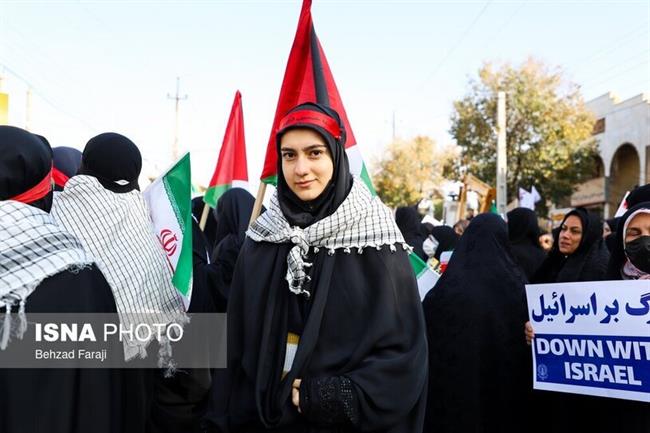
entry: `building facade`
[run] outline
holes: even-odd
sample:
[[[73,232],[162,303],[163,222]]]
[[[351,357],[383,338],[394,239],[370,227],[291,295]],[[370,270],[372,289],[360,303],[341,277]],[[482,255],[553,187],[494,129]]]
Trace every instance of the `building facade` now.
[[[571,207],[582,206],[602,210],[604,217],[608,218],[613,216],[626,192],[638,185],[643,185],[650,180],[650,123],[650,99],[648,94],[641,94],[623,101],[610,92],[586,103],[587,108],[593,112],[597,120],[594,129],[594,137],[597,138],[600,158],[598,172],[595,178],[580,185],[571,198]]]

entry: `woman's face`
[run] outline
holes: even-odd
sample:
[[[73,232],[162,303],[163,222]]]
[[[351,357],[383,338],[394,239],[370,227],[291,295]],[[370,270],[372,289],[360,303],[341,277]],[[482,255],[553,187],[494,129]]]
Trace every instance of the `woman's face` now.
[[[627,225],[625,233],[625,243],[630,242],[642,236],[650,236],[650,214],[644,213],[640,213],[635,216],[630,221]]]
[[[280,144],[280,149],[282,161],[282,169],[285,181],[293,193],[302,201],[310,201],[316,199],[324,190],[333,176],[334,168],[330,151],[323,137],[311,129],[292,129],[283,134]]]
[[[572,215],[566,219],[561,228],[559,239],[559,250],[562,254],[569,255],[574,253],[580,244],[583,234],[583,230],[582,223],[579,217]]]
[[[612,232],[610,227],[608,223],[604,221],[603,226],[603,238],[607,238]]]

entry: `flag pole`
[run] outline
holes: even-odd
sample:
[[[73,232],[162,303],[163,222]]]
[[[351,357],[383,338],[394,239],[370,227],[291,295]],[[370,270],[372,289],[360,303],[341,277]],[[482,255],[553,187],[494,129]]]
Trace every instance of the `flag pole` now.
[[[264,197],[266,189],[267,184],[263,182],[260,182],[255,202],[249,223],[249,228],[255,220],[259,215],[261,211],[262,204]]]
[[[209,213],[210,207],[207,203],[204,203],[204,205],[201,217],[199,224],[201,231],[204,231]]]

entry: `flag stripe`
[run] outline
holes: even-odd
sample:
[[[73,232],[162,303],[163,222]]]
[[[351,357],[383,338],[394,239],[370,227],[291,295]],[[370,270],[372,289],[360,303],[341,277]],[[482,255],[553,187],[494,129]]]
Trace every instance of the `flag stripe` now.
[[[235,181],[246,182],[248,179],[243,115],[241,97],[241,93],[237,91],[234,99],[215,170],[209,185],[208,189],[204,195],[204,202],[214,208],[220,195],[232,185]]]
[[[314,26],[312,21],[311,28],[310,43],[311,49],[312,71],[314,79],[314,86],[316,94],[316,102],[329,106],[330,102],[327,86],[325,80],[318,42]]]

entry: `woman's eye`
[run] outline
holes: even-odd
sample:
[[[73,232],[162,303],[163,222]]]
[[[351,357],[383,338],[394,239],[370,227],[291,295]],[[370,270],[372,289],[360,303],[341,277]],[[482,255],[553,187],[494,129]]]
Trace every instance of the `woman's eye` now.
[[[310,156],[315,157],[319,157],[324,152],[321,150],[313,150],[310,152]]]
[[[286,160],[291,159],[293,158],[294,154],[293,152],[283,152],[282,154],[282,158]]]

